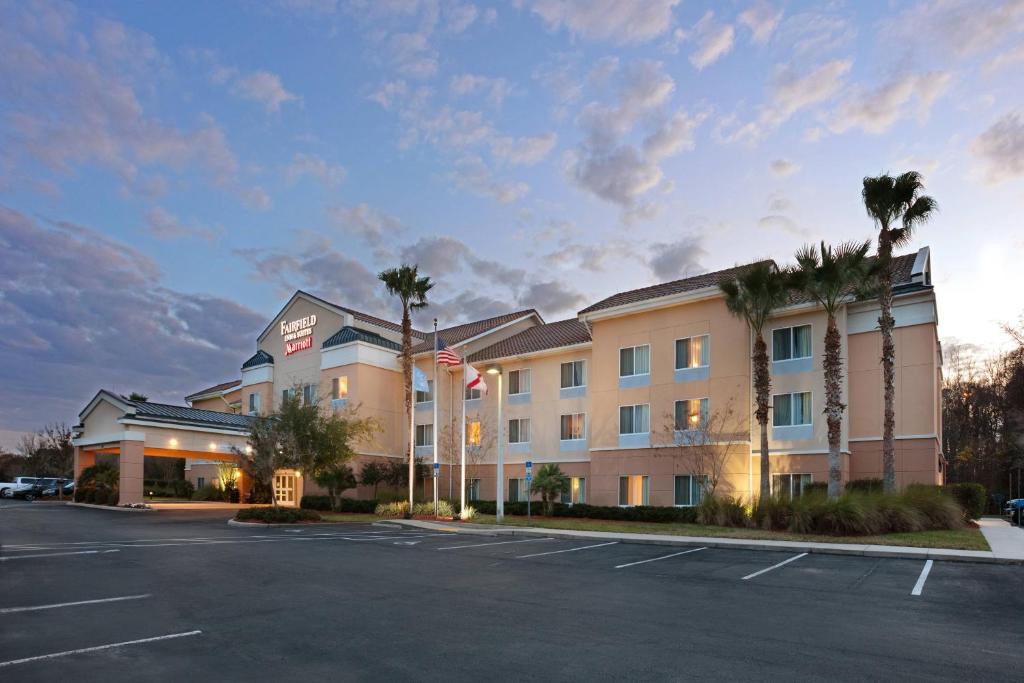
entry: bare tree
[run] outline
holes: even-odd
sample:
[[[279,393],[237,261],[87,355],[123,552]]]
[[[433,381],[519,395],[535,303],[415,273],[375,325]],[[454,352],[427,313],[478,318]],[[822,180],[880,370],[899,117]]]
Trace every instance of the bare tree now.
[[[748,442],[749,436],[741,416],[731,400],[723,408],[706,414],[699,414],[697,420],[681,422],[675,412],[666,413],[660,434],[661,442],[654,451],[657,456],[670,457],[683,464],[684,470],[689,474],[700,478],[704,496],[713,496],[723,478],[729,459]]]
[[[467,467],[482,463],[488,454],[495,451],[497,443],[497,429],[496,418],[488,412],[466,415],[467,426],[466,433],[467,438],[466,455]],[[454,497],[454,473],[461,464],[461,427],[459,423],[460,415],[453,415],[449,421],[443,425],[438,435],[439,461],[449,466],[448,489],[449,499]],[[475,422],[479,422],[478,434],[472,427]]]

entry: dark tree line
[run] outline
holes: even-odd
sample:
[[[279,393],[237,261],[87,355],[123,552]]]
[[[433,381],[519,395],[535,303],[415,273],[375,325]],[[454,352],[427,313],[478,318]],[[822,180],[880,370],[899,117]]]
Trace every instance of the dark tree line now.
[[[943,432],[944,450],[948,461],[947,482],[981,482],[997,500],[1024,496],[1024,317],[1018,325],[1004,328],[1014,343],[1012,349],[982,361],[974,359],[964,347],[953,346],[946,349],[946,373],[943,389]]]

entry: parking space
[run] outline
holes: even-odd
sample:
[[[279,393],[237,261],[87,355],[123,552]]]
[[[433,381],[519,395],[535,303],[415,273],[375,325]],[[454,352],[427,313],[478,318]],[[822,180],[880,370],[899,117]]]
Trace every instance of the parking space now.
[[[0,676],[14,671],[18,680],[51,679],[62,667],[73,666],[77,680],[166,679],[218,676],[230,679],[294,677],[301,674],[342,678],[394,676],[417,678],[477,677],[502,666],[521,649],[529,654],[520,674],[540,679],[561,671],[566,678],[672,678],[681,670],[708,677],[740,676],[736,644],[742,642],[741,655],[759,661],[765,676],[785,670],[791,679],[820,678],[819,662],[828,662],[834,678],[886,677],[901,663],[930,678],[994,675],[1024,664],[1024,635],[1011,627],[1024,605],[1018,586],[1024,574],[1016,567],[935,562],[922,582],[923,561],[534,537],[470,535],[369,524],[260,529],[227,526],[223,514],[122,514],[54,506],[46,514],[0,509]],[[865,671],[864,652],[880,655],[891,667]],[[784,654],[787,650],[802,652],[796,676]],[[963,666],[983,648],[989,653],[968,671]]]

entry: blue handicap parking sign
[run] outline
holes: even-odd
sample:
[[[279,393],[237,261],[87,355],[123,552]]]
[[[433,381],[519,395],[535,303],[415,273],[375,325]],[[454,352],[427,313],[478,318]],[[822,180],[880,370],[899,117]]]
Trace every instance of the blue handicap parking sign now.
[[[525,466],[527,470],[531,469],[532,467],[532,461],[526,461]]]
[[[441,463],[433,463],[433,469],[434,475],[435,477],[439,476],[440,464]]]

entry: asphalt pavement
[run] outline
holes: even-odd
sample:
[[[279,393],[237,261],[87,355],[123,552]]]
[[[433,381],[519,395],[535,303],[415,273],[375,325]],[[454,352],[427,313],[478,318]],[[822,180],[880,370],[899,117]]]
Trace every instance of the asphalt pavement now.
[[[716,548],[682,548],[588,540],[470,536],[376,524],[315,525],[269,529],[229,527],[225,511],[126,513],[15,501],[0,502],[0,680],[47,681],[73,674],[76,681],[291,680],[314,677],[330,680],[678,680],[683,679],[826,680],[1003,680],[1024,669],[1024,567]]]

